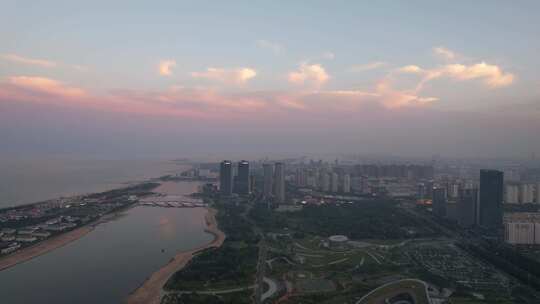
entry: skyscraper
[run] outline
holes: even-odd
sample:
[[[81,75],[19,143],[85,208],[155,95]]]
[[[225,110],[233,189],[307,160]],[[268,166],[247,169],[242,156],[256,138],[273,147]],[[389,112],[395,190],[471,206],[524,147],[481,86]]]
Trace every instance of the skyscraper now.
[[[478,189],[474,188],[468,189],[460,189],[457,204],[457,216],[458,224],[462,227],[466,228],[474,226],[476,223],[477,216],[478,194]]]
[[[322,192],[326,192],[330,191],[330,174],[323,171],[320,175],[320,180],[319,187]]]
[[[273,181],[274,169],[272,164],[266,163],[264,164],[263,165],[263,195],[268,198],[272,196],[273,190]]]
[[[275,181],[274,188],[274,195],[278,203],[284,203],[285,201],[285,171],[284,164],[280,162],[276,162],[278,163],[275,163],[274,183]]]
[[[519,203],[519,186],[516,184],[507,184],[505,187],[505,203],[508,204],[515,204]]]
[[[524,204],[529,203],[533,203],[534,201],[534,184],[528,183],[524,183],[520,185],[520,203]]]
[[[486,228],[498,228],[502,226],[502,221],[503,213],[502,209],[503,195],[503,172],[495,170],[484,170],[480,170],[480,187],[478,221],[479,225]]]
[[[238,163],[238,173],[236,189],[237,193],[245,195],[250,193],[251,189],[250,188],[250,177],[249,162],[244,160],[243,160]]]
[[[342,189],[344,193],[350,193],[351,189],[351,179],[349,174],[344,174],[343,179],[343,185]]]
[[[444,217],[446,214],[447,201],[446,194],[446,189],[443,187],[437,187],[433,189],[433,200],[432,198],[433,206],[433,211],[434,215],[441,217]]]
[[[232,165],[231,161],[225,160],[221,162],[220,167],[220,190],[221,194],[226,195],[231,195],[233,191],[233,174]]]
[[[335,172],[334,171],[331,175],[331,191],[335,193],[338,192],[339,186],[339,177],[337,173]]]

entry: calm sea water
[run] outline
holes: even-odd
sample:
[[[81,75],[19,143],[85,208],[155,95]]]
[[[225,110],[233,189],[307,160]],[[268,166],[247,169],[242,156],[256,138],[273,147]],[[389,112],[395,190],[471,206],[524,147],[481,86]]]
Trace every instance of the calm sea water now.
[[[210,241],[213,237],[204,231],[205,225],[204,218],[205,210],[201,208],[165,208],[140,206],[130,209],[117,219],[97,226],[95,230],[80,239],[39,257],[0,272],[0,303],[12,304],[55,303],[59,304],[86,303],[121,303],[129,293],[142,284],[147,277],[164,265],[179,251],[195,248]],[[167,183],[158,189],[163,193],[174,194],[188,194],[197,190],[198,183],[181,182],[177,183]]]
[[[123,186],[127,183],[139,181],[168,174],[180,172],[186,167],[171,161],[147,160],[79,160],[58,159],[50,160],[24,160],[0,159],[0,208],[17,205],[36,202],[59,197],[77,194],[104,191]]]

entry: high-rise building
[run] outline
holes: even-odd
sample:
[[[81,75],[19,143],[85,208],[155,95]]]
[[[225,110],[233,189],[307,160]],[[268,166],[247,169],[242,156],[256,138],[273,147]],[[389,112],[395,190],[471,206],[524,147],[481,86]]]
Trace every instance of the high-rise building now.
[[[535,202],[538,204],[540,204],[540,181],[538,184],[537,182],[536,189],[536,198]]]
[[[274,169],[273,165],[268,163],[264,163],[266,164],[263,164],[263,195],[268,198],[272,196],[273,190]]]
[[[484,170],[480,170],[480,186],[478,222],[479,225],[486,228],[498,228],[502,226],[502,222],[503,212],[502,208],[503,194],[503,188],[504,178],[503,172],[495,170]]]
[[[422,200],[426,199],[427,195],[427,192],[426,187],[424,183],[419,183],[417,186],[417,199]]]
[[[331,176],[331,191],[335,193],[338,192],[339,186],[339,177],[337,173],[335,172],[333,172]]]
[[[280,162],[276,162],[278,163],[275,163],[274,182],[275,180],[274,188],[275,192],[274,193],[275,198],[278,203],[284,203],[285,201],[285,171],[284,164]]]
[[[527,203],[533,203],[534,201],[534,184],[526,183],[524,183],[520,185],[520,203],[524,204]]]
[[[237,193],[240,194],[246,195],[250,193],[251,191],[249,163],[248,161],[243,160],[238,163],[238,171],[236,189]]]
[[[508,204],[515,204],[519,203],[519,188],[517,184],[506,184],[505,187],[505,203]]]
[[[343,187],[342,189],[344,193],[350,193],[351,189],[351,179],[349,174],[344,174],[343,179]]]
[[[453,184],[449,184],[447,194],[449,198],[455,199],[459,197],[459,191],[460,185],[456,183],[451,183]]]
[[[510,213],[504,215],[505,237],[505,241],[510,244],[535,245],[540,244],[540,213],[534,212],[516,212]]]
[[[476,224],[477,216],[478,194],[478,190],[474,188],[467,189],[460,189],[457,204],[457,220],[459,225],[466,228],[474,226]]]
[[[307,184],[307,170],[304,168],[298,168],[296,169],[295,182],[298,187],[305,187]]]
[[[506,222],[505,225],[505,241],[510,244],[523,244],[530,245],[535,244],[535,232],[536,234],[535,228],[536,224],[532,222]]]
[[[220,167],[220,190],[221,194],[226,195],[232,195],[233,191],[233,172],[232,165],[231,161],[225,160],[221,162]]]
[[[320,184],[319,182],[320,189],[322,192],[326,192],[330,191],[330,176],[329,174],[325,172],[321,172],[320,175]]]
[[[360,176],[354,176],[351,178],[351,182],[350,184],[352,192],[357,193],[362,193],[363,191],[363,184],[362,177]]]
[[[437,216],[442,217],[446,216],[446,210],[447,206],[446,189],[443,187],[437,187],[433,189],[433,200],[432,198],[433,205],[432,203],[433,209],[433,214]]]

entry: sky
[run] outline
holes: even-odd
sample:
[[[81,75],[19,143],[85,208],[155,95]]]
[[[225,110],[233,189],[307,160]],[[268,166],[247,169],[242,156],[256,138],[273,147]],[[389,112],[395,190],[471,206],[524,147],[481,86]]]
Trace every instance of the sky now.
[[[540,151],[540,58],[540,26],[538,1],[409,1],[178,1],[18,1],[1,0],[0,17],[0,156],[47,156],[58,155],[113,158],[219,155],[234,159],[241,155],[270,156],[274,154],[349,153],[421,157],[527,158]]]

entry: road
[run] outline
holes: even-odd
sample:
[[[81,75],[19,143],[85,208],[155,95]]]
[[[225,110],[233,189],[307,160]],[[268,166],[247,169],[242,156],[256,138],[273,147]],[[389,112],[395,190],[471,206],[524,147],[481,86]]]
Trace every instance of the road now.
[[[278,290],[277,283],[273,280],[269,278],[265,277],[263,277],[263,281],[269,286],[268,290],[261,296],[261,302],[263,302],[267,299],[273,296]]]

